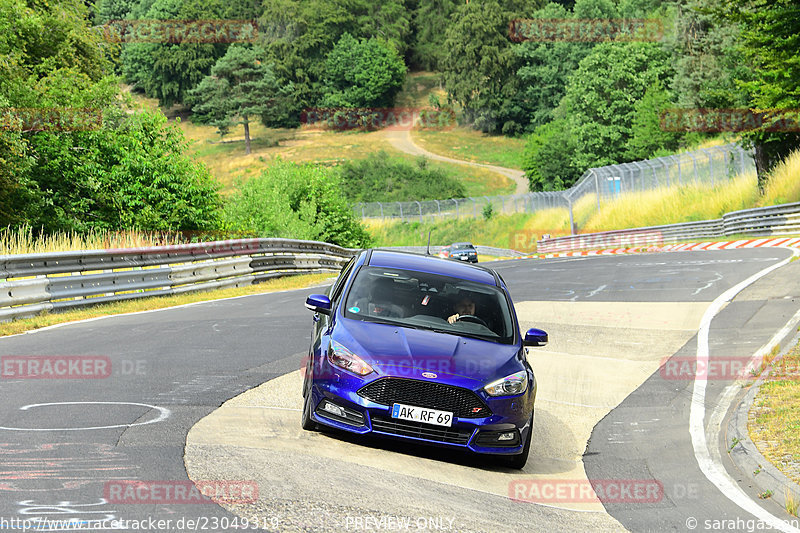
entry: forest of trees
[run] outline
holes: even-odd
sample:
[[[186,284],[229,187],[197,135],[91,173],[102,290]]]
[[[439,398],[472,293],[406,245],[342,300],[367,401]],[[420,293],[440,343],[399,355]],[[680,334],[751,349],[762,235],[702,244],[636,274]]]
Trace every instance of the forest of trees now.
[[[297,127],[304,110],[316,107],[391,107],[408,71],[438,71],[450,105],[458,109],[463,124],[487,133],[526,137],[525,168],[532,191],[568,188],[586,168],[655,156],[697,143],[706,134],[661,129],[658,114],[670,108],[800,109],[800,6],[791,0],[478,0],[95,0],[0,0],[0,110],[70,108],[100,115],[102,127],[31,128],[17,111],[0,116],[0,225],[27,223],[45,231],[101,229],[217,229],[243,220],[244,213],[225,207],[207,170],[185,156],[185,139],[159,112],[133,111],[123,83],[169,107],[178,104],[194,111],[193,120],[216,125],[223,132],[236,125],[260,121],[267,126]],[[648,41],[629,34],[613,40],[547,42],[510,38],[509,22],[516,19],[621,19],[661,20],[664,35]],[[160,42],[156,39],[110,40],[108,28],[124,20],[217,20],[256,21],[257,33],[239,42]],[[744,136],[755,145],[759,177],[799,143],[798,133],[757,131]],[[273,172],[276,176],[293,170],[290,164]],[[318,217],[325,209],[315,204]]]

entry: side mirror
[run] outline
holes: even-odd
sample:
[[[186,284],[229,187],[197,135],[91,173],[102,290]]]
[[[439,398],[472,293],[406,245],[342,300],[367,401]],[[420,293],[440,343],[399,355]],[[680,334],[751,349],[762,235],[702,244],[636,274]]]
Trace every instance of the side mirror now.
[[[319,294],[309,295],[305,303],[305,307],[313,312],[330,315],[331,311],[331,302],[328,296]]]
[[[526,333],[522,342],[522,346],[545,346],[548,342],[548,334],[544,331],[540,329],[534,328],[530,328]]]

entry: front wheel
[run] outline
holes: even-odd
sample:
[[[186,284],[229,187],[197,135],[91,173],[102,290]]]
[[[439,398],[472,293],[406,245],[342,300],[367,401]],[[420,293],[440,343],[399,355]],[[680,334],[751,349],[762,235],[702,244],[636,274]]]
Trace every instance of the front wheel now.
[[[533,413],[531,413],[531,417],[529,423],[529,430],[521,453],[516,455],[505,457],[506,463],[510,468],[521,469],[527,464],[530,446],[531,445],[533,429]]]
[[[307,374],[304,382],[303,393],[304,401],[301,419],[301,428],[307,431],[314,431],[317,429],[317,425],[313,420],[311,416],[313,396],[311,389],[311,380]]]

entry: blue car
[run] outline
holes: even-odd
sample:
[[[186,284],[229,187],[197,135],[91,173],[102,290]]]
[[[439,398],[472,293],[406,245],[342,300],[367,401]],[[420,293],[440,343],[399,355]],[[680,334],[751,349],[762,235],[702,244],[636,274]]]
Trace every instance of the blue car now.
[[[531,328],[522,339],[511,299],[502,277],[490,269],[419,254],[380,250],[361,251],[345,266],[327,294],[309,295],[305,306],[314,312],[313,336],[304,372],[302,427],[311,431],[322,425],[357,434],[367,434],[499,456],[511,467],[521,468],[526,464],[532,435],[536,381],[526,357],[527,347],[547,344],[547,333]]]

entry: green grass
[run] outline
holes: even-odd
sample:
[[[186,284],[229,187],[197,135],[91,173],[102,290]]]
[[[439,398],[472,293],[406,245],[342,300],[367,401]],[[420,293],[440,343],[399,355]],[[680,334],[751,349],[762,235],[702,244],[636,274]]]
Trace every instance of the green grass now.
[[[457,159],[494,165],[521,170],[524,151],[526,142],[525,138],[514,138],[497,135],[489,135],[464,127],[457,127],[450,130],[416,130],[411,133],[415,143],[431,152]]]

